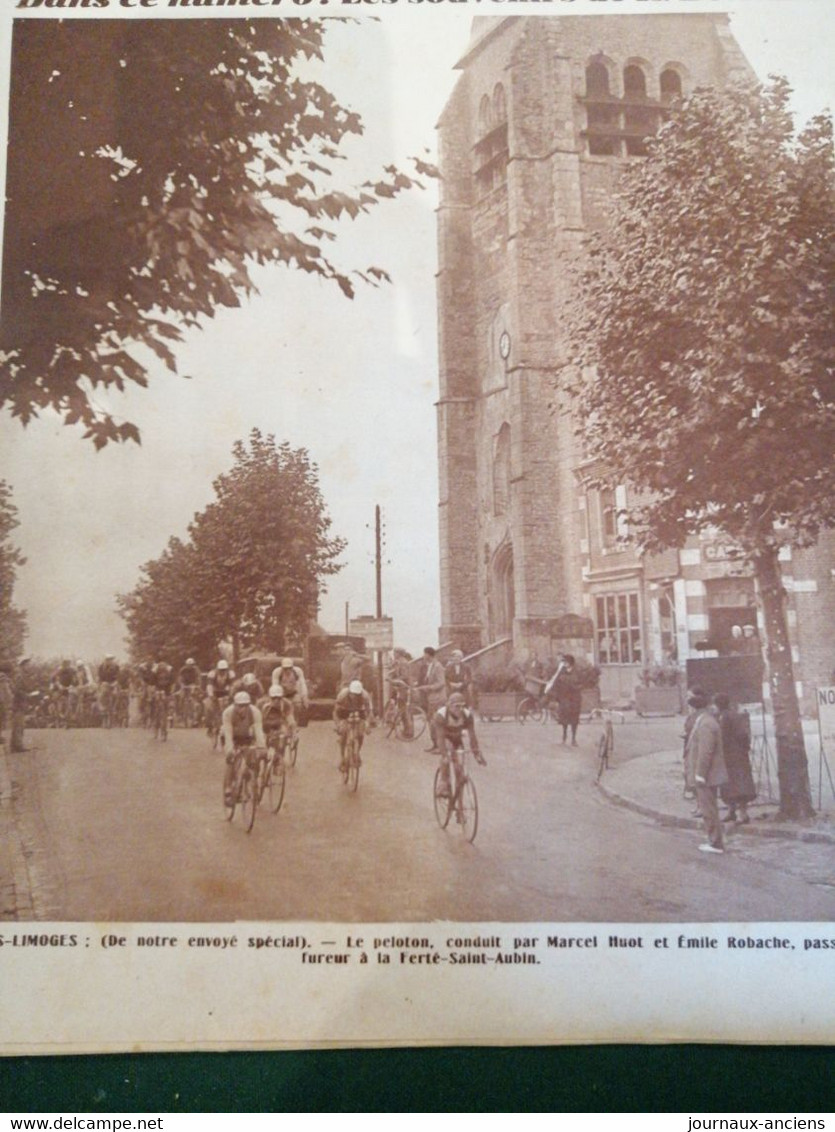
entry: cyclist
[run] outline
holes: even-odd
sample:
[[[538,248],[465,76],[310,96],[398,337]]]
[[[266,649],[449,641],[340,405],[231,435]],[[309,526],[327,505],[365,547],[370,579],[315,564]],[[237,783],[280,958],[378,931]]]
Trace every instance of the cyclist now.
[[[120,671],[120,666],[116,663],[114,654],[108,653],[98,669],[98,680],[99,702],[100,708],[103,714],[108,706],[111,713],[113,712]]]
[[[283,729],[290,730],[294,722],[292,704],[284,695],[282,687],[274,683],[270,688],[268,694],[258,705],[262,715],[263,727],[268,740],[267,746],[271,737]]]
[[[175,678],[174,668],[165,661],[159,661],[154,666],[154,688],[157,699],[162,702],[162,711],[167,713],[169,709],[169,698],[173,689]]]
[[[70,660],[64,659],[51,678],[51,688],[53,689],[57,712],[59,719],[71,717],[75,707],[75,694],[73,690],[77,685],[77,676]]]
[[[370,731],[373,712],[371,698],[359,680],[353,680],[348,686],[340,691],[334,704],[333,717],[336,727],[340,756],[339,770],[344,771],[346,767],[345,751],[349,727],[349,719],[352,714],[358,715],[364,721],[365,726],[360,737],[358,752],[361,750],[364,737]]]
[[[194,722],[199,698],[201,676],[199,668],[193,658],[188,658],[178,672],[178,682],[180,693],[180,714],[184,724],[189,725]],[[186,712],[186,703],[195,706]]]
[[[232,687],[234,679],[234,673],[225,659],[220,659],[213,670],[209,672],[207,680],[205,705],[207,728],[207,733],[211,738],[217,718],[225,707],[232,693]]]
[[[245,691],[249,696],[251,702],[257,704],[264,698],[265,693],[262,685],[253,672],[247,672],[240,681],[236,681],[232,689],[232,697],[239,691]]]
[[[298,716],[297,705],[302,713],[306,711],[309,703],[307,685],[303,669],[294,663],[291,657],[283,657],[279,666],[272,672],[272,684],[281,685],[284,695],[291,704],[295,712]]]
[[[475,720],[472,712],[467,705],[463,693],[452,693],[447,704],[438,709],[433,720],[433,732],[440,747],[443,784],[446,791],[450,790],[449,767],[449,758],[452,751],[460,751],[463,747],[463,737],[465,730],[468,734],[470,749],[479,765],[486,766],[486,761],[481,753],[475,730]]]
[[[148,726],[151,721],[153,698],[155,690],[155,666],[153,660],[149,659],[140,664],[137,669],[141,682],[141,702],[140,707],[143,726]]]
[[[240,690],[223,712],[221,724],[226,750],[226,774],[224,782],[225,801],[228,805],[234,802],[230,790],[237,749],[244,747],[267,748],[261,713],[257,707],[251,704],[249,694]]]

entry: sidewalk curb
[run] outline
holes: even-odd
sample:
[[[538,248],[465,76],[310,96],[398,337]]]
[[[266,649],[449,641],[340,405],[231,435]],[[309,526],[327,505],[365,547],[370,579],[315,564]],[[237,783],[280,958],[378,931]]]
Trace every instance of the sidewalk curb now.
[[[685,829],[702,830],[701,820],[668,813],[646,805],[619,793],[599,781],[596,786],[605,797],[612,803],[652,819],[665,826]],[[752,823],[744,826],[734,825],[729,832],[737,835],[795,840],[803,842],[835,845],[835,836],[824,832],[783,827],[777,828]]]

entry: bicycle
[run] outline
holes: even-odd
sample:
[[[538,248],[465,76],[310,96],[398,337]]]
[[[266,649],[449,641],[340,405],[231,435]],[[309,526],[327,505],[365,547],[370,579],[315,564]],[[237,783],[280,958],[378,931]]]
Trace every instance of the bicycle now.
[[[267,803],[272,813],[277,814],[281,807],[286,787],[286,767],[284,755],[289,737],[284,729],[267,733],[267,754],[263,762],[263,769],[258,777],[258,802],[261,803],[266,795],[268,799]]]
[[[101,723],[104,728],[109,729],[114,725],[115,707],[115,689],[113,684],[109,682],[104,682],[100,685],[99,702],[99,706],[101,714]]]
[[[130,694],[127,688],[117,687],[113,712],[113,721],[115,726],[121,728],[125,728],[129,726],[130,703]]]
[[[197,704],[194,690],[192,685],[183,685],[180,690],[178,708],[179,721],[182,727],[189,729],[195,726],[197,717]]]
[[[463,743],[457,747],[453,746],[449,754],[444,742],[445,751],[434,777],[433,796],[435,815],[441,829],[446,829],[453,814],[465,840],[471,843],[475,840],[478,827],[478,800],[475,785],[469,774],[467,765],[469,752]]]
[[[250,832],[254,823],[256,810],[263,790],[264,774],[262,769],[266,764],[266,755],[250,745],[236,747],[231,755],[227,757],[223,783],[224,805],[226,820],[231,822],[238,807],[246,833]]]
[[[154,732],[154,738],[163,741],[167,741],[168,729],[168,716],[169,710],[168,695],[163,689],[158,689],[155,694],[152,708]]]
[[[383,720],[386,730],[386,737],[390,738],[393,734],[397,740],[411,742],[421,737],[427,725],[426,713],[419,705],[413,702],[413,689],[402,681],[392,680],[392,693],[384,709]]]
[[[613,725],[611,719],[606,719],[603,733],[602,733],[598,742],[597,755],[598,761],[595,782],[599,783],[604,772],[609,766],[614,747],[614,738]]]
[[[348,787],[349,791],[353,794],[357,791],[361,764],[360,751],[365,731],[365,723],[358,713],[352,712],[348,718],[348,730],[343,751],[343,755],[340,769],[343,777],[343,781]]]
[[[211,700],[208,713],[207,732],[212,741],[212,750],[223,749],[225,742],[221,729],[222,715],[229,702],[229,696],[221,696]]]

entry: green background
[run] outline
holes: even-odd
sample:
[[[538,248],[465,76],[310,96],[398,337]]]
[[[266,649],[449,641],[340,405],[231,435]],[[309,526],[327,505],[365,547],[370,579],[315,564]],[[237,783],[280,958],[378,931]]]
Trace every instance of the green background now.
[[[354,1050],[260,1053],[123,1055],[2,1059],[0,1063],[0,1109],[4,1111],[85,1113],[132,1112],[408,1111],[773,1112],[815,1113],[835,1110],[835,1055],[828,1047],[618,1046],[600,1047]]]

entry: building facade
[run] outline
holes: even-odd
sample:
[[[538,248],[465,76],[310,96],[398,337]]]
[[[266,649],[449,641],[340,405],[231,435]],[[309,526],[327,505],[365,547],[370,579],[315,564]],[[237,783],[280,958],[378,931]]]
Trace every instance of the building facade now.
[[[626,161],[639,160],[671,101],[701,85],[724,85],[752,73],[722,14],[477,18],[458,82],[438,125],[441,196],[438,218],[439,393],[438,414],[442,625],[439,638],[470,651],[510,638],[517,660],[552,657],[561,649],[585,655],[601,667],[604,700],[629,700],[645,667],[733,649],[737,626],[758,625],[757,595],[748,567],[719,533],[695,539],[685,549],[643,559],[623,544],[621,510],[629,504],[625,486],[602,492],[585,489],[588,469],[569,414],[559,400],[559,375],[567,362],[561,319],[570,284],[566,266],[586,233],[605,225],[618,172]],[[784,573],[801,695],[807,708],[814,683],[827,682],[833,667],[833,540],[826,537],[814,551],[784,555]]]

